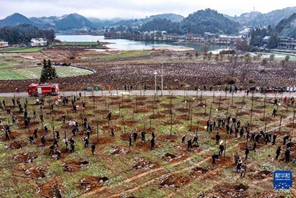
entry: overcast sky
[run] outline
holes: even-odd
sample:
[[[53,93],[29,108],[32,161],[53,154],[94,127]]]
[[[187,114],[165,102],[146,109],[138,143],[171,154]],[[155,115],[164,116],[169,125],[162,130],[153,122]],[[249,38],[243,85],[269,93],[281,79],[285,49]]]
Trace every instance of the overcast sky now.
[[[185,18],[189,14],[201,9],[209,8],[214,9],[221,13],[230,15],[232,16],[251,11],[254,9],[263,13],[282,8],[296,6],[295,0],[268,1],[258,0],[0,0],[0,19],[17,12],[29,17],[38,16],[36,17],[47,16],[61,16],[65,14],[77,13],[87,17],[96,17],[102,19],[109,19],[117,17],[124,18],[133,18],[131,19],[142,18],[152,15],[166,13],[173,13],[183,15]]]

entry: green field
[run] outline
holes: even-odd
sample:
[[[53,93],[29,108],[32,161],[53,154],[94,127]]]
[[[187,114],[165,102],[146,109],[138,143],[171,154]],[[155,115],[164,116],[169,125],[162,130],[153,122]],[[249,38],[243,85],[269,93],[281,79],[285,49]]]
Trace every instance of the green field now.
[[[11,60],[7,60],[7,57],[3,56],[0,56],[0,68],[9,67],[16,65],[17,63]]]
[[[150,52],[148,51],[123,51],[122,53],[118,54],[107,55],[101,56],[97,56],[98,58],[103,59],[111,59],[128,58],[137,57],[141,56],[145,56],[149,55]]]
[[[0,70],[0,80],[12,80],[31,79],[37,79],[40,77],[41,71],[41,67],[33,67],[31,68],[26,68],[11,70]],[[56,70],[59,77],[65,77],[74,76],[87,75],[92,73],[91,71],[83,69],[72,67],[56,67]]]
[[[49,46],[50,48],[53,47],[58,48],[71,47],[75,46],[82,47],[88,47],[95,48],[99,49],[104,47],[96,42],[62,42],[61,44],[57,45],[53,45]]]
[[[18,80],[27,79],[26,76],[21,75],[20,73],[16,72],[16,70],[12,70],[2,69],[4,70],[0,70],[0,80]]]
[[[98,45],[98,43],[96,42],[63,42],[64,45]]]
[[[9,48],[8,50],[8,48],[1,50],[0,51],[1,52],[16,53],[29,53],[38,52],[42,50],[44,48],[42,47],[38,47],[30,48],[24,47],[26,48]]]

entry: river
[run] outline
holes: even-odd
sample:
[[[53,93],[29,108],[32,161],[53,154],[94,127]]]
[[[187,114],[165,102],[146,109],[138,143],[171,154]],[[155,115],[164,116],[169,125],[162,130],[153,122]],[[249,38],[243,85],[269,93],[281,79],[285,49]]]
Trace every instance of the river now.
[[[156,42],[148,41],[150,42],[140,41],[135,41],[124,39],[105,39],[104,36],[81,35],[80,35],[58,35],[57,34],[56,39],[60,40],[63,42],[96,42],[96,41],[112,43],[107,45],[108,48],[118,50],[150,50],[153,48],[166,48],[175,49],[189,48],[193,49],[189,51],[193,51],[202,52],[203,50],[203,45],[201,44],[195,44],[189,43],[183,44],[179,44],[163,42]],[[214,53],[222,49],[228,49],[228,46],[214,45],[208,45],[208,51],[212,51]]]

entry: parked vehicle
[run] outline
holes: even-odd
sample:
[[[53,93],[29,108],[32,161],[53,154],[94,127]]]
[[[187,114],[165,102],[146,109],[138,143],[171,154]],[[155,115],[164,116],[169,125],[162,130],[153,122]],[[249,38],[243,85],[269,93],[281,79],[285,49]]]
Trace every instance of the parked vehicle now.
[[[28,88],[28,95],[32,96],[43,95],[58,95],[60,91],[59,90],[59,85],[57,84],[48,83],[44,84],[38,84],[32,83]]]

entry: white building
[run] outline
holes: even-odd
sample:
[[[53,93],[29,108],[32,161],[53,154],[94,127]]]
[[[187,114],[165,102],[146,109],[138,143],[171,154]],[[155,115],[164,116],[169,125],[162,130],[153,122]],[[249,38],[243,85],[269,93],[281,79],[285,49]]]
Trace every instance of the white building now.
[[[46,46],[47,45],[47,41],[42,38],[32,38],[31,41],[31,45],[32,47],[41,46]]]
[[[6,42],[2,40],[0,40],[0,48],[8,47],[8,42]]]

